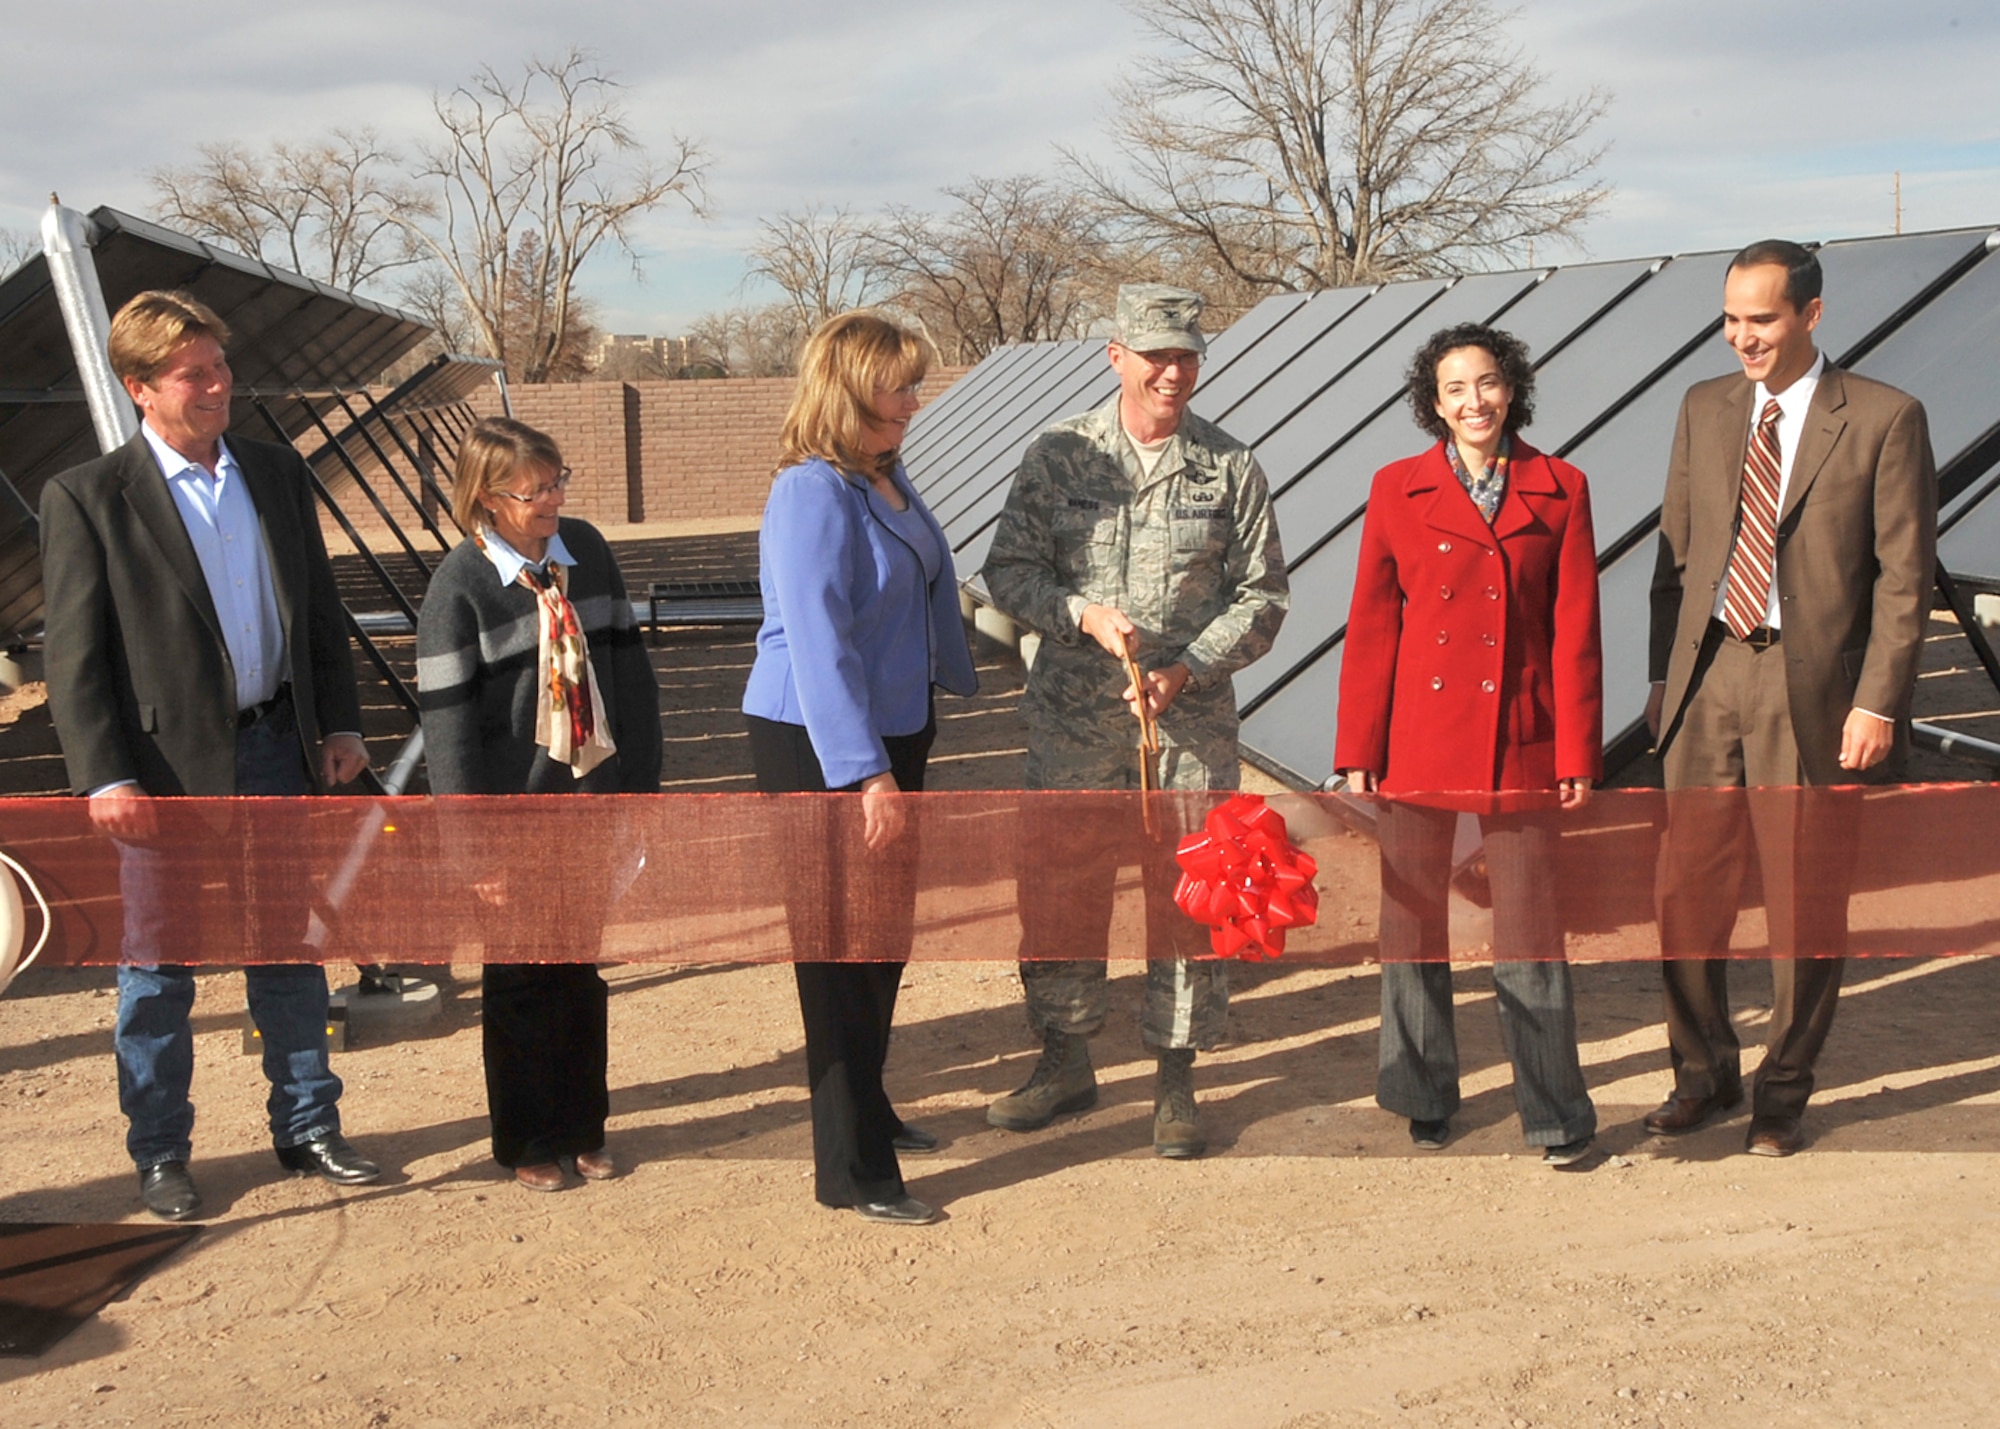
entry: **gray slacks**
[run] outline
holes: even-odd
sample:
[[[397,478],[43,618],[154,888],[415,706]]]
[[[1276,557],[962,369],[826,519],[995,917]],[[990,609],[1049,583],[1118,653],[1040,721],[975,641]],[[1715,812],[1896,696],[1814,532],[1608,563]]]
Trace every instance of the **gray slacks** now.
[[[1580,1066],[1571,978],[1552,888],[1555,830],[1543,816],[1494,814],[1481,817],[1493,904],[1496,1002],[1502,1041],[1513,1068],[1515,1097],[1526,1142],[1532,1146],[1559,1145],[1594,1135],[1597,1117]],[[1382,874],[1380,929],[1382,1018],[1377,1100],[1383,1108],[1414,1120],[1444,1121],[1461,1106],[1448,939],[1447,896],[1457,812],[1392,802],[1384,807],[1378,826]]]

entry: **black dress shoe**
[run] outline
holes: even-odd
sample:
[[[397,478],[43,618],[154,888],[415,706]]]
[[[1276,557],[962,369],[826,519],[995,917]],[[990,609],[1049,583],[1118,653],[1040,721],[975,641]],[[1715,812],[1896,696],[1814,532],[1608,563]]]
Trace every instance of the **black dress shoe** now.
[[[143,1203],[155,1216],[168,1221],[182,1221],[194,1217],[201,1205],[201,1199],[185,1163],[178,1161],[170,1161],[139,1171],[140,1191]]]
[[[1431,1150],[1441,1149],[1448,1141],[1450,1133],[1449,1119],[1427,1120],[1412,1118],[1409,1123],[1409,1131],[1413,1144],[1420,1149]]]
[[[906,1194],[887,1201],[856,1203],[853,1208],[862,1219],[882,1223],[914,1225],[929,1224],[937,1219],[938,1211],[927,1204]]]
[[[1695,1130],[1714,1117],[1735,1110],[1743,1101],[1743,1087],[1738,1083],[1705,1097],[1670,1096],[1662,1105],[1644,1117],[1643,1126],[1648,1133],[1673,1135]]]
[[[317,1175],[334,1184],[355,1185],[373,1182],[381,1176],[380,1167],[357,1152],[339,1133],[335,1132],[317,1140],[288,1147],[275,1147],[278,1159],[284,1167],[300,1175]]]
[[[925,1154],[937,1152],[941,1144],[938,1137],[924,1129],[905,1122],[900,1132],[893,1138],[892,1145],[897,1152],[913,1154]]]

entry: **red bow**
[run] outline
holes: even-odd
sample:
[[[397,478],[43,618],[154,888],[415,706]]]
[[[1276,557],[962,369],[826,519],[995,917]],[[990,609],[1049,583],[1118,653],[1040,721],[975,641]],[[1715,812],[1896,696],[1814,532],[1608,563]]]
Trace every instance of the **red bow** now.
[[[1183,872],[1174,895],[1175,903],[1195,921],[1211,926],[1211,945],[1217,957],[1267,961],[1282,955],[1286,928],[1310,926],[1317,918],[1316,861],[1289,843],[1285,822],[1259,795],[1237,794],[1211,812],[1202,831],[1182,838],[1175,856]]]

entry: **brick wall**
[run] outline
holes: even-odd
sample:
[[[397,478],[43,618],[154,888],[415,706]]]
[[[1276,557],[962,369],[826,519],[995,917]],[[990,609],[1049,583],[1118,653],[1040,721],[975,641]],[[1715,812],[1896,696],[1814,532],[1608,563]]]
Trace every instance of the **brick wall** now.
[[[519,385],[509,389],[514,417],[554,436],[574,474],[565,511],[600,525],[622,524],[636,519],[633,509],[638,497],[627,437],[631,387],[617,383]],[[476,407],[482,415],[499,415],[498,393],[482,393]]]
[[[701,518],[755,518],[761,511],[777,456],[780,429],[795,386],[792,378],[514,386],[509,390],[516,417],[555,436],[575,472],[567,510],[600,526]],[[967,369],[954,368],[937,371],[926,381],[922,399],[928,404]],[[481,413],[498,410],[498,394],[480,399]]]
[[[783,418],[796,384],[788,378],[641,383],[639,441],[644,497],[643,510],[637,519],[668,520],[702,517],[753,516],[760,512],[777,456]]]
[[[515,417],[554,436],[574,474],[565,511],[607,529],[631,523],[702,519],[757,520],[767,496],[783,419],[795,385],[792,378],[518,385],[509,389]],[[342,505],[372,549],[385,554],[396,549],[394,540],[364,498],[350,490]],[[435,542],[421,532],[406,502],[378,475],[372,483],[427,558],[435,557]],[[968,369],[952,368],[934,372],[924,385],[923,401],[931,402]],[[483,391],[472,403],[481,416],[499,414],[498,393]],[[322,523],[330,541],[340,543],[337,525],[323,513]],[[449,492],[450,473],[438,472],[439,484]],[[318,445],[316,434],[300,446],[308,452]]]

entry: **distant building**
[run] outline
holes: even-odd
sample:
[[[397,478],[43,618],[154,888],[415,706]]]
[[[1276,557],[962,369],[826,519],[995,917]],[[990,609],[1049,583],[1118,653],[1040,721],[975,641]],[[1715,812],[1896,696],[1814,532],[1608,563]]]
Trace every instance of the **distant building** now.
[[[683,337],[657,337],[633,334],[606,334],[601,337],[592,357],[593,370],[605,376],[624,379],[644,376],[663,377],[677,375],[691,363],[691,340]]]

